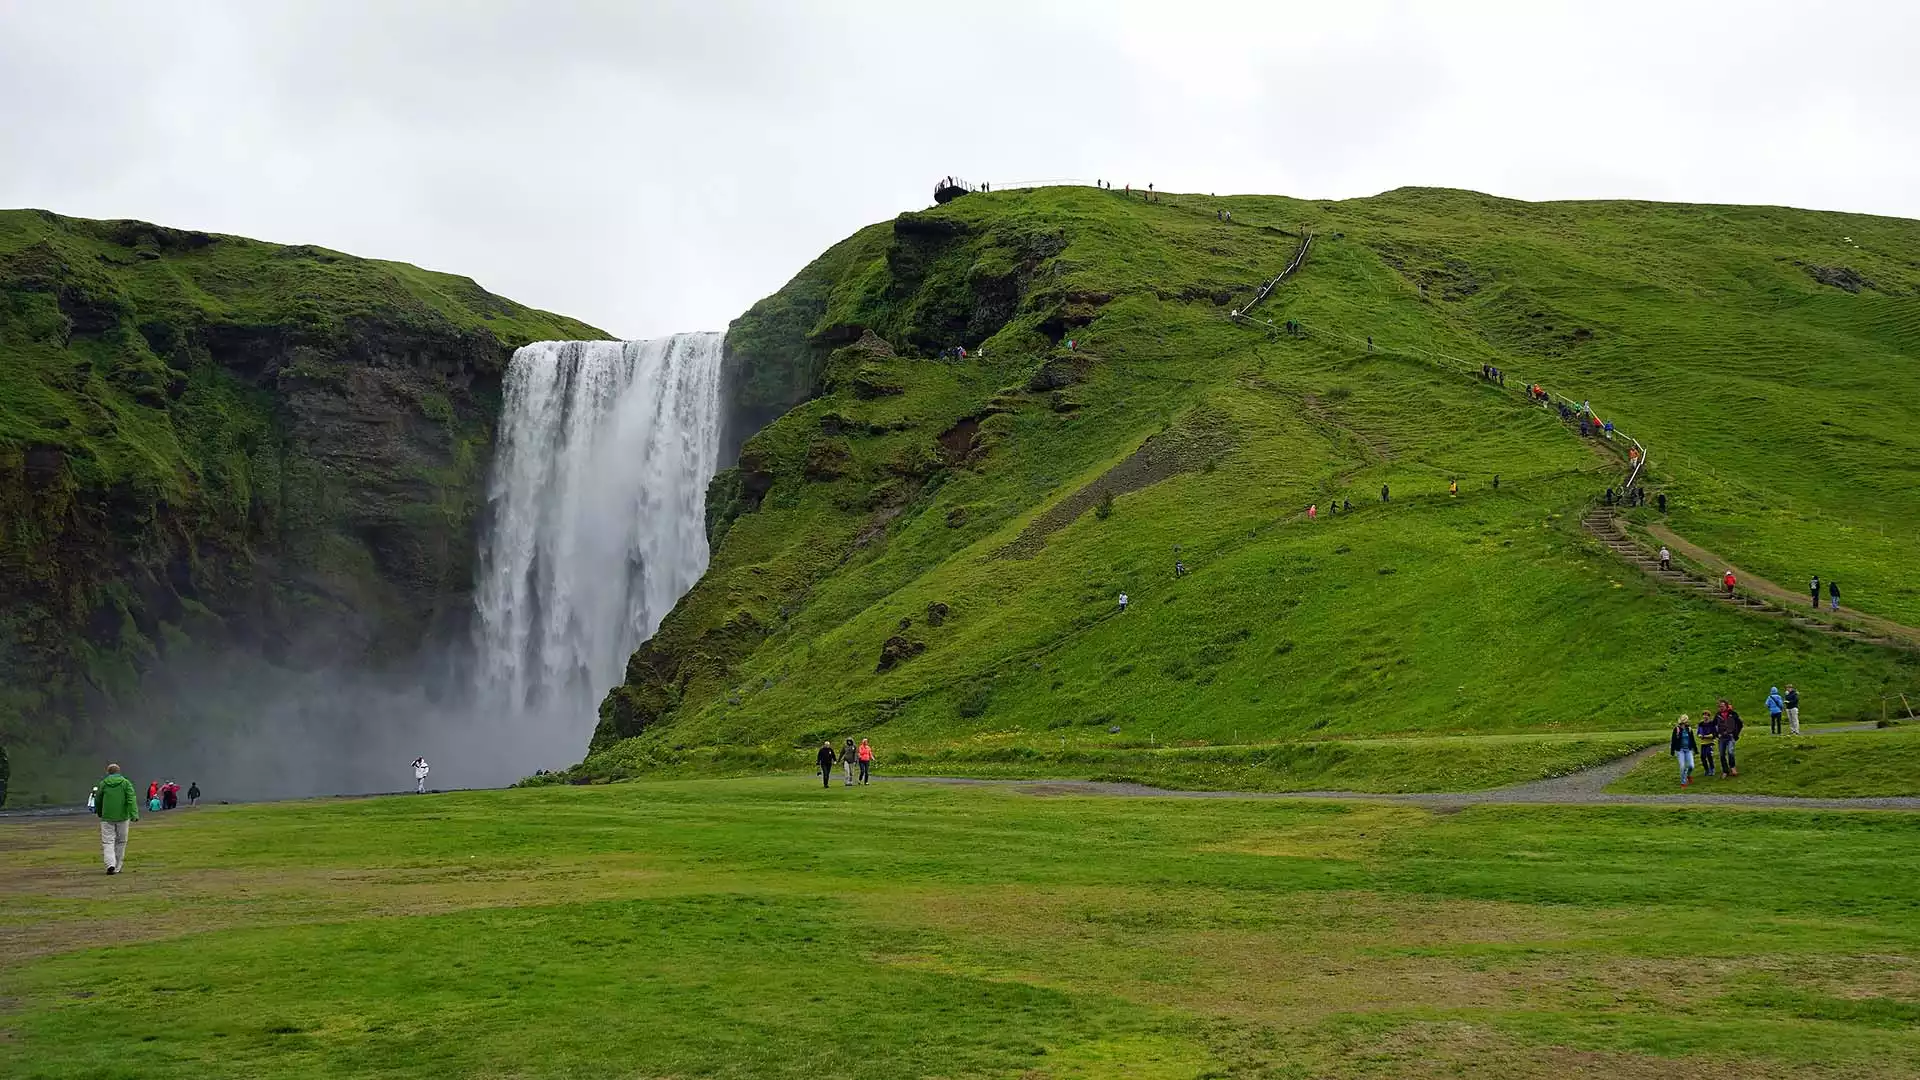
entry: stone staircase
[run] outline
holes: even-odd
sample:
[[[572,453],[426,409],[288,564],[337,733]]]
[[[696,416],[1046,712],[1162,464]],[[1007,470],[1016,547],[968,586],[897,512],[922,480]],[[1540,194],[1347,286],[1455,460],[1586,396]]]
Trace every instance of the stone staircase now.
[[[1685,569],[1676,561],[1670,570],[1661,570],[1657,555],[1641,548],[1622,528],[1612,507],[1599,506],[1589,510],[1582,522],[1586,530],[1624,560],[1663,583],[1679,588],[1691,589],[1712,600],[1760,616],[1784,620],[1813,632],[1833,637],[1871,644],[1904,647],[1905,643],[1811,617],[1801,610],[1787,608],[1737,588],[1730,597],[1720,579],[1702,577]]]

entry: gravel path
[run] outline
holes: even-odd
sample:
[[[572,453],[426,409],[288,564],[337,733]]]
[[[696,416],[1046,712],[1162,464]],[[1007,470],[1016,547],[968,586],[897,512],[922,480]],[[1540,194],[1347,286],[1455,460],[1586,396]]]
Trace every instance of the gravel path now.
[[[1069,780],[1014,780],[949,777],[876,777],[882,780],[967,786],[999,786],[1034,795],[1091,795],[1204,799],[1342,800],[1401,803],[1440,809],[1456,809],[1478,805],[1665,805],[1732,806],[1826,810],[1920,810],[1920,796],[1823,798],[1748,794],[1716,794],[1700,791],[1648,794],[1609,793],[1604,789],[1650,756],[1666,753],[1665,746],[1653,746],[1594,768],[1556,778],[1476,792],[1382,793],[1327,791],[1273,792],[1196,791],[1167,790],[1134,783]]]

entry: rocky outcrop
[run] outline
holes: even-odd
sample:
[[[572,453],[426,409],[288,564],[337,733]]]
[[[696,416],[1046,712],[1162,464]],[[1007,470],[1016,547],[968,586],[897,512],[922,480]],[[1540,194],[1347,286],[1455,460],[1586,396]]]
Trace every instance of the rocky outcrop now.
[[[0,350],[9,366],[0,426],[0,687],[0,741],[36,741],[57,752],[88,747],[108,720],[153,689],[147,677],[183,651],[243,649],[292,667],[376,665],[410,657],[424,640],[462,628],[501,375],[514,346],[539,337],[605,337],[591,327],[515,305],[463,279],[332,253],[128,222],[93,222],[19,210],[0,218]]]

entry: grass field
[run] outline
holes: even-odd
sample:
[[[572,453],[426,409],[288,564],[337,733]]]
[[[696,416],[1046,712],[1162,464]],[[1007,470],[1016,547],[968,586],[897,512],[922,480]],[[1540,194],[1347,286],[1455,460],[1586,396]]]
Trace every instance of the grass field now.
[[[826,792],[797,777],[208,808],[136,824],[126,875],[101,876],[90,819],[0,823],[0,1074],[19,1078],[439,1076],[1014,1077],[1907,1077],[1920,1068],[1920,817],[1908,814],[1629,808],[1474,808],[1448,814],[1381,805],[1052,797],[894,783]]]

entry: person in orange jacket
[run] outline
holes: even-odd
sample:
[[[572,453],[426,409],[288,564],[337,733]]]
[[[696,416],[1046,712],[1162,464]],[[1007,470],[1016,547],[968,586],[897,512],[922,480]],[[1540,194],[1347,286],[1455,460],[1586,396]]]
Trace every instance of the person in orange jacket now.
[[[873,758],[873,751],[867,739],[861,738],[857,750],[859,781],[862,785],[869,783],[871,765]]]

